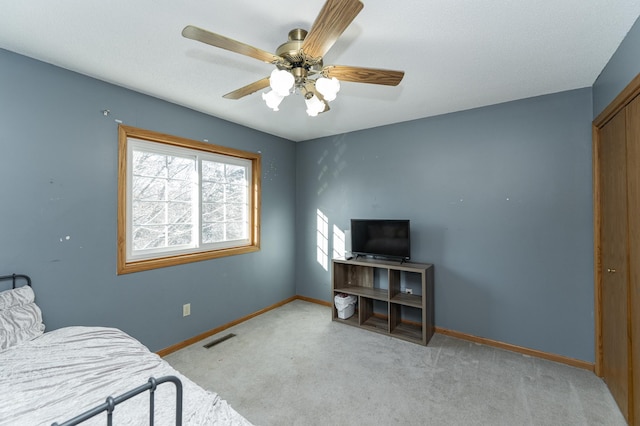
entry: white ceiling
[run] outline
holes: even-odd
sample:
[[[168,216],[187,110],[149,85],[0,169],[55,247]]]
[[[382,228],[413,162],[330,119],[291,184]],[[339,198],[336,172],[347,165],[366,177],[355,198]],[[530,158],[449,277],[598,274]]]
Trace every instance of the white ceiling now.
[[[0,0],[0,47],[18,53],[294,141],[299,141],[555,92],[591,86],[640,14],[640,0],[399,0],[363,0],[364,8],[325,57],[323,63],[405,70],[405,77],[398,87],[344,83],[329,112],[308,118],[301,95],[286,97],[277,113],[267,109],[258,92],[238,100],[222,99],[222,95],[269,75],[274,66],[253,59],[181,37],[181,30],[189,23],[273,53],[286,40],[289,30],[298,27],[309,29],[325,0],[57,0]]]

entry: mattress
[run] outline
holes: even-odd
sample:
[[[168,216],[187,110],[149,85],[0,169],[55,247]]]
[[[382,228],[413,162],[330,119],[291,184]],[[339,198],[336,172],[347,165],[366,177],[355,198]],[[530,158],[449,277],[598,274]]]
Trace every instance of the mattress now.
[[[183,385],[183,425],[232,425],[243,426],[251,424],[215,393],[202,388],[181,374],[135,339],[118,329],[99,327],[68,327],[49,332],[0,352],[0,425],[49,425],[54,422],[62,423],[104,402],[109,395],[115,397],[148,382],[149,378],[173,375],[179,378]],[[133,425],[148,424],[149,414],[149,392],[145,392],[116,406],[113,416],[113,425]],[[155,392],[155,425],[175,425],[175,386],[169,382],[158,386]],[[88,421],[82,425],[106,425],[106,412]]]

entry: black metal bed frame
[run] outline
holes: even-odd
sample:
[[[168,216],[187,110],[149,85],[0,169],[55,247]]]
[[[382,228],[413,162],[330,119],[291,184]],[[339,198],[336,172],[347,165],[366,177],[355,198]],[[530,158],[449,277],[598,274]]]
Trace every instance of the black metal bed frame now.
[[[182,384],[179,378],[172,376],[166,376],[156,379],[151,377],[147,383],[129,391],[117,397],[108,397],[104,403],[77,416],[63,423],[54,423],[50,426],[75,426],[107,410],[107,425],[112,426],[113,422],[113,413],[115,406],[139,394],[149,390],[150,396],[149,421],[150,426],[154,426],[154,396],[157,385],[167,382],[172,382],[176,387],[176,426],[182,426]]]
[[[182,413],[183,389],[181,380],[175,376],[164,376],[157,379],[153,377],[149,378],[147,383],[116,397],[107,397],[105,402],[73,418],[62,423],[53,422],[52,426],[74,426],[92,418],[103,412],[107,411],[107,425],[112,426],[113,422],[113,414],[115,406],[123,402],[148,390],[150,395],[149,422],[150,426],[154,426],[155,402],[155,391],[158,385],[168,382],[174,383],[176,390],[176,426],[182,426]],[[0,276],[0,281],[12,280],[12,288],[16,289],[16,280],[21,279],[26,281],[26,285],[31,286],[31,278],[23,274],[12,274],[10,275]]]
[[[26,284],[31,287],[31,279],[29,276],[21,274],[13,274],[11,275],[0,276],[0,281],[11,280],[13,281],[13,285],[12,288],[15,289],[16,287],[16,279],[22,279],[26,280]]]

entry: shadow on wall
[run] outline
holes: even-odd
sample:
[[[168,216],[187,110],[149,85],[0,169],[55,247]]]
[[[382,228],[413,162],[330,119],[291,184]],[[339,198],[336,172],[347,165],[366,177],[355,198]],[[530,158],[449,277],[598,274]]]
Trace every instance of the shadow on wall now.
[[[324,150],[322,154],[317,161],[319,171],[317,178],[318,182],[317,191],[318,196],[322,195],[325,191],[329,189],[329,181],[339,179],[343,171],[347,166],[347,164],[343,157],[347,149],[347,146],[345,142],[346,135],[342,134],[334,138],[332,142],[334,146],[333,155],[328,150]]]

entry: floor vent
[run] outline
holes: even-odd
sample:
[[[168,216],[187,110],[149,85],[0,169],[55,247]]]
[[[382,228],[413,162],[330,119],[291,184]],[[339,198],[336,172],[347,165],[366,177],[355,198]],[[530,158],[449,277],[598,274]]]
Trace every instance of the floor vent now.
[[[214,346],[231,338],[236,336],[235,334],[231,333],[228,334],[215,340],[214,340],[204,345],[203,347],[208,349]]]

